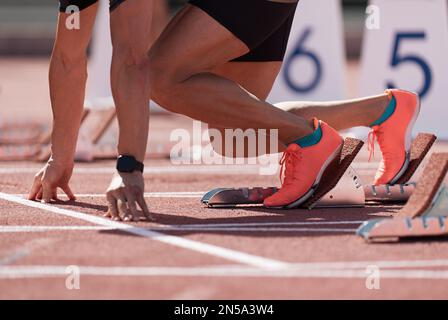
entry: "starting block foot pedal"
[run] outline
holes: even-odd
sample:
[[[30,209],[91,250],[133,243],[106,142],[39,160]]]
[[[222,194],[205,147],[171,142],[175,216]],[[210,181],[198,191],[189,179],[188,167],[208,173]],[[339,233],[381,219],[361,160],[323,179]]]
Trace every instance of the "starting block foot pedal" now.
[[[322,198],[336,186],[355,158],[361,149],[364,143],[360,140],[351,138],[346,138],[342,149],[341,156],[340,160],[337,166],[332,170],[331,174],[325,175],[322,178],[319,185],[309,200],[308,200],[301,206],[310,209],[316,206],[317,202]]]
[[[397,180],[395,184],[406,184],[412,177],[435,142],[437,138],[434,134],[424,133],[419,133],[416,138],[412,141],[409,158],[409,164],[407,169],[405,173]]]

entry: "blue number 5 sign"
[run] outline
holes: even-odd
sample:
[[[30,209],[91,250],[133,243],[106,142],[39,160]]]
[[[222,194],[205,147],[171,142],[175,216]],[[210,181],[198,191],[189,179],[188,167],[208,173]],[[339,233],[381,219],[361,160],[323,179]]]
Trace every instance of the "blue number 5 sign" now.
[[[418,90],[420,97],[424,97],[429,91],[431,87],[432,83],[432,74],[431,69],[425,59],[416,54],[406,54],[400,53],[400,44],[406,41],[424,41],[426,38],[426,32],[398,32],[395,37],[393,50],[392,57],[390,62],[391,68],[397,68],[404,64],[413,64],[420,68],[423,74],[424,78],[423,84],[419,91]],[[391,88],[397,87],[389,80],[386,85]]]

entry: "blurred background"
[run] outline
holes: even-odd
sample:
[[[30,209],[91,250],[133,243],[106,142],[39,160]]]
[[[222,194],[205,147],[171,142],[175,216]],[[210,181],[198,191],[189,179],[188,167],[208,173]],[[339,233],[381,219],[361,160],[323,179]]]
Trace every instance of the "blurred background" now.
[[[428,122],[432,125],[431,130],[441,138],[448,139],[448,132],[441,120],[446,113],[442,101],[446,101],[446,86],[448,82],[448,41],[446,0],[427,2],[423,0],[394,2],[383,0],[371,0],[381,8],[381,32],[365,28],[367,0],[303,0],[298,21],[311,20],[314,28],[319,29],[304,47],[317,53],[325,70],[319,95],[313,96],[300,96],[301,100],[332,100],[376,94],[385,89],[387,81],[391,79],[402,88],[415,91],[425,83],[433,84],[424,102],[426,109],[433,108],[431,113],[426,112],[420,116],[421,124],[418,130],[429,130]],[[44,136],[49,134],[52,118],[48,84],[48,70],[50,54],[53,46],[58,8],[58,0],[0,0],[0,160],[25,159],[35,159],[36,153],[43,145],[48,145],[48,139],[40,140],[30,150],[21,146],[11,146],[11,140],[8,135],[22,135],[21,128],[29,127],[30,122],[35,123]],[[150,153],[166,156],[170,149],[169,135],[176,128],[192,129],[192,121],[186,117],[164,113],[156,106],[152,111],[160,111],[152,116],[150,124],[150,138],[147,146]],[[170,19],[187,1],[183,0],[156,0],[154,24],[155,38]],[[103,72],[91,72],[95,67],[89,70],[87,97],[90,102],[92,87],[99,97],[107,96],[109,109],[114,107],[109,93],[107,65],[103,65]],[[111,128],[101,141],[106,147],[108,156],[114,157],[117,134],[116,120],[107,115],[90,125],[96,127],[107,119],[111,121]],[[314,75],[313,66],[307,59],[301,59],[306,65],[297,62],[291,66],[297,82],[309,81],[304,74]],[[285,84],[279,83],[280,75],[271,95],[277,95],[278,100],[268,100],[272,102],[293,100],[285,94]],[[104,60],[104,52],[90,50],[89,67],[97,65],[98,60]],[[302,30],[300,26],[300,31],[292,32],[286,56],[294,57],[292,51]],[[99,25],[108,32],[106,2],[103,19]],[[424,40],[412,34],[416,29],[425,33]],[[420,72],[427,64],[432,74]],[[407,32],[408,39],[403,38],[402,32]],[[366,134],[353,131],[352,135]],[[105,85],[108,91],[103,95]]]
[[[51,52],[54,36],[55,25],[57,14],[58,0],[0,0],[0,55],[5,56],[48,56]],[[344,14],[347,55],[352,58],[358,57],[360,52],[364,19],[364,14],[367,1],[359,0],[344,0]],[[169,9],[170,14],[175,13],[187,0],[157,0],[166,3]]]

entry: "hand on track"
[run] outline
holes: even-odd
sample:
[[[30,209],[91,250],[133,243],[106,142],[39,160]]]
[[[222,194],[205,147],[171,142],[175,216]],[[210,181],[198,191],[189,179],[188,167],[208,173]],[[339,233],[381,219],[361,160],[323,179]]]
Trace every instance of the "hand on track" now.
[[[46,165],[35,175],[34,181],[28,197],[29,200],[38,200],[49,204],[51,200],[58,200],[57,193],[57,188],[61,188],[66,194],[70,200],[75,200],[75,196],[71,190],[68,183],[72,175],[74,165],[73,163],[63,164],[57,162],[50,158]]]
[[[148,221],[154,221],[155,219],[153,215],[149,210],[144,198],[144,181],[142,173],[136,171],[132,173],[126,173],[116,172],[113,177],[110,185],[107,190],[106,194],[108,205],[108,212],[104,215],[118,221],[122,220],[125,221],[140,221],[140,213],[137,208],[137,204],[142,210],[143,214]]]

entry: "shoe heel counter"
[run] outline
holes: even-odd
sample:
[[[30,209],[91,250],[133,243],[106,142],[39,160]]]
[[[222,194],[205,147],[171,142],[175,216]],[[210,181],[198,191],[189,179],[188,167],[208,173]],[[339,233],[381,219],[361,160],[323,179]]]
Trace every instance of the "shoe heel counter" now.
[[[321,126],[323,134],[323,138],[333,151],[338,148],[342,145],[344,141],[342,137],[339,133],[338,131],[337,131],[326,123],[322,121],[321,122]]]
[[[394,96],[397,101],[397,105],[405,105],[409,107],[416,108],[419,101],[419,96],[417,93],[409,91],[401,90],[396,89],[398,90],[392,90],[392,92]]]

